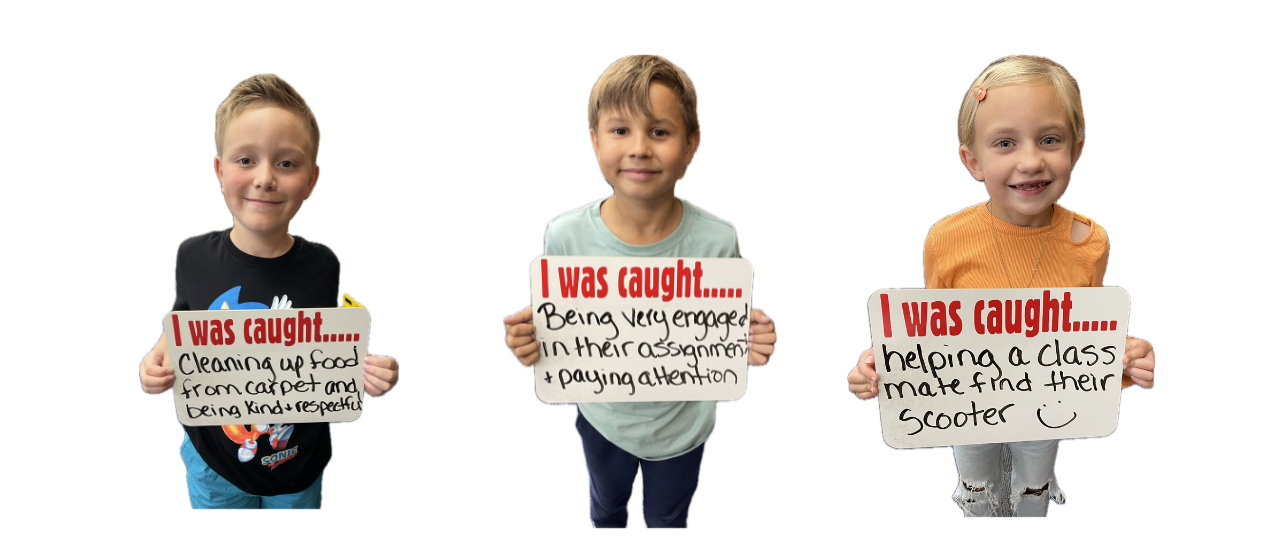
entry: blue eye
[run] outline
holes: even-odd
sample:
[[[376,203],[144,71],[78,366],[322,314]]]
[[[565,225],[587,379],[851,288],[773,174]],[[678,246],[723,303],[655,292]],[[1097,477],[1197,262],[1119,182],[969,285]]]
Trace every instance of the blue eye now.
[[[292,161],[285,160],[287,161],[281,161],[280,166],[281,166],[285,168],[291,168],[297,165]]]
[[[1056,137],[1051,136],[1043,139],[1041,143],[1044,145],[1052,145],[1060,142],[1060,140]]]
[[[995,143],[996,147],[1005,148],[1012,147],[1013,143],[1008,140],[1001,140]]]

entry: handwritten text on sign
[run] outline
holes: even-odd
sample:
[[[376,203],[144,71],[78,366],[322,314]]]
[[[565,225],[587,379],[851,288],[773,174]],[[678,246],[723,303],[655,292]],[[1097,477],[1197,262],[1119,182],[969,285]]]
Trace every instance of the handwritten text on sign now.
[[[626,401],[733,400],[745,394],[750,321],[752,266],[745,259],[715,258],[649,258],[542,256],[531,264],[532,307],[540,358],[535,367],[535,391],[541,400],[551,403]]]
[[[323,308],[313,309],[185,311],[170,313],[164,321],[169,362],[176,379],[172,390],[179,419],[184,425],[197,426],[285,422],[294,423],[351,421],[360,417],[364,395],[363,368],[370,328],[370,316],[364,308]]]
[[[880,290],[867,301],[879,381],[879,396],[883,437],[890,446],[900,448],[1105,436],[1117,427],[1129,302],[1128,295],[1121,287],[1082,288],[973,290]]]

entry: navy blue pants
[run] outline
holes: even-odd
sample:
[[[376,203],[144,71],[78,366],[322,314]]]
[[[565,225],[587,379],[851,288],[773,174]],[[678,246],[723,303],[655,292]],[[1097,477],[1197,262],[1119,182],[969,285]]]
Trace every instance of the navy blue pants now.
[[[579,412],[576,425],[583,442],[584,453],[590,478],[591,518],[596,528],[621,528],[626,526],[628,514],[627,509],[637,470],[643,467],[644,491],[643,507],[646,525],[651,528],[686,528],[689,507],[697,485],[705,443],[694,450],[675,458],[659,461],[643,460],[614,445],[601,435]]]

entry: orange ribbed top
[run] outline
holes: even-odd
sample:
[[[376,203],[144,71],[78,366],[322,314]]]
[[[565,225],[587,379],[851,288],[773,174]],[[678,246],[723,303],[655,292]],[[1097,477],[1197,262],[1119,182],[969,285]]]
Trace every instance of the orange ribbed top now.
[[[1109,252],[1109,241],[1102,227],[1085,216],[1075,214],[1055,204],[1051,224],[1046,227],[1026,227],[1010,224],[992,216],[984,202],[944,218],[933,225],[925,241],[924,264],[926,287],[930,289],[998,289],[1036,287],[1101,287]],[[1079,242],[1071,240],[1072,219],[1089,226],[1089,233]],[[1123,376],[1122,387],[1133,384],[1128,376]]]
[[[1109,252],[1108,239],[1102,226],[1055,204],[1051,224],[1046,227],[1026,227],[1010,224],[992,216],[983,202],[944,218],[932,226],[925,241],[924,264],[926,287],[932,289],[995,289],[1035,287],[1101,287]],[[1079,243],[1071,239],[1072,219],[1091,227],[1088,233]]]

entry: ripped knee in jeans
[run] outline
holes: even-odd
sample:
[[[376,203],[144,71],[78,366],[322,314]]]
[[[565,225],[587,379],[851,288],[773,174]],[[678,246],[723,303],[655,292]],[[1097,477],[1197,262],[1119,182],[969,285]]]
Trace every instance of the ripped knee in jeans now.
[[[1016,515],[1019,502],[1025,498],[1033,498],[1033,501],[1042,501],[1046,503],[1050,500],[1062,505],[1065,501],[1065,497],[1060,490],[1056,488],[1054,481],[1052,479],[1040,487],[1026,487],[1022,492],[1010,495],[1010,505]]]
[[[970,516],[995,516],[998,512],[998,502],[991,483],[978,483],[970,484],[961,480],[960,487],[953,495],[953,500]]]

